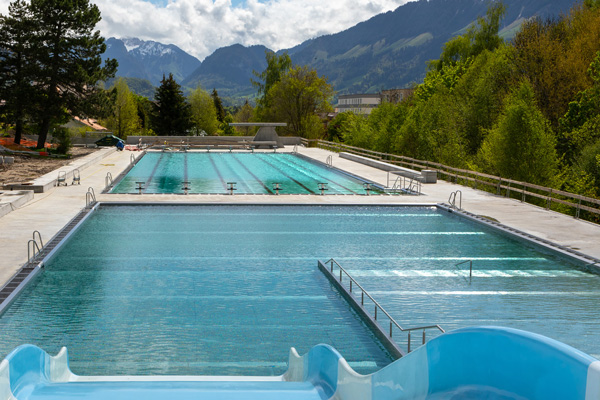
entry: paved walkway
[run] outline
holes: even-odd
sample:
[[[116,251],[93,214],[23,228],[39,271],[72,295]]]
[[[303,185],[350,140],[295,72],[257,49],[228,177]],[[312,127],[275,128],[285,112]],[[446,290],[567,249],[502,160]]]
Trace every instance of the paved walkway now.
[[[27,243],[35,229],[40,231],[45,242],[49,240],[85,206],[85,194],[90,186],[95,190],[97,201],[176,202],[180,203],[293,204],[433,204],[447,202],[451,192],[459,189],[463,192],[462,208],[472,213],[491,217],[508,226],[573,249],[596,258],[600,258],[600,226],[514,200],[465,187],[440,181],[436,184],[423,185],[424,196],[405,196],[283,195],[279,196],[267,195],[168,195],[100,194],[104,187],[107,171],[115,178],[129,165],[131,153],[138,157],[139,153],[124,151],[111,154],[81,171],[81,185],[54,188],[47,193],[35,194],[34,199],[23,206],[0,218],[0,285],[7,281],[27,260]],[[299,149],[300,153],[322,162],[333,154],[333,166],[382,184],[387,184],[387,173],[355,162],[340,158],[337,154],[320,149]]]

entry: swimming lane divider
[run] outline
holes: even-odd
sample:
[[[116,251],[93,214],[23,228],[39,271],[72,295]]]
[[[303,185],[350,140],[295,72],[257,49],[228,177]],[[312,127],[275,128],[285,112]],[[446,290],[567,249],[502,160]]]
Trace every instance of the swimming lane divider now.
[[[227,185],[220,172],[213,158],[211,153],[207,153],[206,155],[207,155],[218,177],[222,184],[224,190],[227,190]]]
[[[227,167],[235,177],[233,179],[234,183],[242,185],[246,188],[244,192],[239,193],[253,193],[251,188],[246,179],[239,174],[239,171],[232,167],[229,159],[228,154],[223,157],[223,165]],[[232,192],[228,186],[228,189],[232,195]],[[233,190],[237,190],[240,188],[236,188]]]
[[[240,166],[246,170],[252,177],[258,181],[269,194],[273,194],[273,191],[269,188],[268,188],[266,184],[261,180],[243,164],[236,155],[232,154],[233,159],[238,162]]]
[[[289,175],[276,166],[261,158],[258,158],[262,161],[288,178],[312,194],[315,194],[315,192],[307,187],[305,185],[293,178]]]
[[[184,154],[184,158],[183,162],[184,166],[183,177],[183,182],[188,182],[188,155],[186,151]]]
[[[147,189],[155,174],[158,169],[159,165],[160,165],[165,153],[163,153],[165,152],[161,153],[151,173],[149,178],[147,179],[143,189],[140,192],[140,194],[146,192]]]
[[[321,179],[320,182],[327,181],[332,185],[338,186],[354,194],[358,194],[359,193],[333,180],[322,175],[315,171],[311,171],[311,174]],[[279,162],[283,164],[291,167],[303,173],[310,178],[316,180],[314,181],[319,182],[319,181],[309,174],[303,171],[302,172],[303,166],[298,164],[291,160],[287,158],[287,163],[282,161],[278,159]],[[310,161],[307,162],[311,163]]]

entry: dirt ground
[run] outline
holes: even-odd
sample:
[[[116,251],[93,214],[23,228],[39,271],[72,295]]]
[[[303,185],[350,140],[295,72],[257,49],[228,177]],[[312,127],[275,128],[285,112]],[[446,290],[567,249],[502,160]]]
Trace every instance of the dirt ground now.
[[[70,151],[71,159],[39,158],[35,158],[18,155],[14,155],[15,159],[13,164],[0,164],[0,186],[11,183],[25,183],[70,163],[75,159],[90,154],[98,149],[93,148],[89,148],[73,147]]]

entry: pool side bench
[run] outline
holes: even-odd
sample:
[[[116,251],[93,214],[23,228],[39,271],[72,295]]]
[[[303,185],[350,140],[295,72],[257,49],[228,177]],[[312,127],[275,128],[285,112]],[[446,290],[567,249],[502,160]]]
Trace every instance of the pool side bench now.
[[[345,152],[342,152],[338,154],[342,158],[357,162],[366,165],[385,171],[389,172],[409,178],[418,180],[423,183],[437,183],[437,171],[433,170],[424,170],[418,171],[403,167],[398,166],[369,158]]]

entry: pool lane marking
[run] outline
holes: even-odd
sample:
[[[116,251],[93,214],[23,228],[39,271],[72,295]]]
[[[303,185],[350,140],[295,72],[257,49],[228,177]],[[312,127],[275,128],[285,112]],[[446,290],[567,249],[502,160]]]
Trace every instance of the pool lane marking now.
[[[212,166],[216,173],[216,174],[221,182],[224,190],[227,190],[227,186],[225,181],[222,176],[215,162],[212,157],[212,154],[208,153],[207,154]]]
[[[280,172],[283,175],[297,184],[303,188],[311,194],[315,194],[315,192],[307,187],[303,184],[290,176],[283,171],[281,169],[265,160],[261,157],[258,157],[258,159],[268,165],[275,170]]]
[[[359,193],[334,180],[326,177],[316,171],[306,170],[311,172],[315,176],[329,182],[334,186],[338,186],[354,194],[358,194]],[[292,158],[286,157],[281,157],[282,159],[278,161],[287,165],[283,160],[288,161],[289,165],[295,167],[293,168],[303,173],[310,178],[315,179],[302,170],[305,167],[298,163],[294,162]],[[310,162],[311,161],[305,161],[310,165],[315,167],[319,167],[317,165]],[[348,179],[345,176],[344,179]]]
[[[490,290],[486,291],[370,291],[370,294],[375,295],[380,295],[384,296],[388,295],[403,296],[409,296],[422,295],[427,296],[434,295],[457,296],[475,296],[484,295],[488,296],[493,295],[508,296],[512,295],[517,296],[567,296],[571,297],[576,296],[595,296],[600,295],[600,291],[566,291],[562,292],[556,291],[509,291]]]
[[[243,193],[253,193],[253,192],[250,186],[247,182],[247,180],[242,177],[236,169],[232,167],[228,159],[229,154],[225,153],[219,153],[224,156],[222,157],[221,157],[223,161],[223,165],[230,170],[233,175],[235,175],[233,179],[237,179],[236,183],[244,186],[246,191]]]
[[[266,184],[261,180],[244,165],[239,159],[236,154],[232,154],[232,158],[248,172],[256,181],[260,183],[263,187],[269,194],[273,194],[273,191],[269,188],[268,188]]]
[[[152,180],[158,168],[165,153],[163,152],[162,151],[149,177],[146,181],[146,182],[142,191],[142,193],[146,193],[150,183]]]
[[[183,182],[187,182],[188,180],[188,153],[186,152],[184,152],[184,165],[183,178]]]

